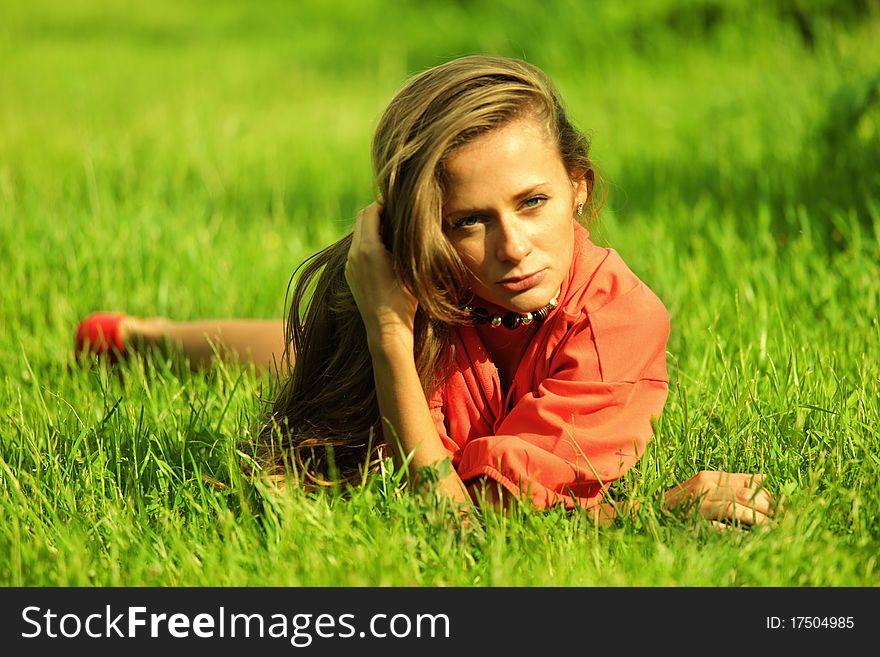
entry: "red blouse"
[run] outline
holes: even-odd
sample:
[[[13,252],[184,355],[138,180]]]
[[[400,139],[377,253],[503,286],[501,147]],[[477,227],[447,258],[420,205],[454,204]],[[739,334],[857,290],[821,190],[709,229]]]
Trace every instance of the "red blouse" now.
[[[660,416],[667,396],[666,346],[669,334],[669,318],[663,303],[632,272],[613,249],[599,248],[589,240],[588,230],[576,226],[573,263],[560,292],[560,304],[539,327],[521,359],[506,395],[496,368],[475,328],[463,327],[454,334],[455,369],[429,402],[440,436],[462,481],[485,476],[497,481],[514,495],[527,497],[538,509],[563,504],[568,508],[593,506],[602,499],[604,486],[623,475],[642,454],[652,434],[651,418]]]

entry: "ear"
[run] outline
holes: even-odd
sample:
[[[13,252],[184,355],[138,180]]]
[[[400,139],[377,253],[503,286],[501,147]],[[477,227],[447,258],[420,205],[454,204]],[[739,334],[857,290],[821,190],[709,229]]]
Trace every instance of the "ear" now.
[[[592,193],[594,182],[594,173],[591,168],[585,172],[580,171],[572,172],[571,179],[574,197],[574,208],[581,204],[588,206]]]

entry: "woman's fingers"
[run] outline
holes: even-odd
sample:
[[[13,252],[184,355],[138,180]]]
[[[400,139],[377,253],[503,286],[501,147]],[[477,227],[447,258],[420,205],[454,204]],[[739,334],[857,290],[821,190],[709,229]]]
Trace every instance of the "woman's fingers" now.
[[[371,245],[381,241],[379,235],[380,215],[381,207],[378,202],[374,202],[359,212],[354,227],[353,242],[355,238],[359,246],[364,244]]]
[[[719,476],[717,487],[709,492],[707,499],[711,505],[714,501],[721,510],[720,514],[715,515],[716,519],[725,518],[746,524],[762,524],[768,521],[773,513],[774,500],[763,487],[764,475],[755,475],[744,473],[730,473],[727,477]]]
[[[667,503],[673,508],[696,508],[703,516],[715,522],[734,522],[751,525],[768,523],[776,506],[775,498],[764,488],[765,475],[748,473],[732,473],[717,471],[702,471],[671,491],[667,496]]]
[[[379,235],[380,213],[381,206],[375,202],[358,212],[353,226],[352,241],[349,251],[349,263],[354,255],[356,256],[375,247],[377,243],[382,244]]]
[[[705,501],[701,506],[702,515],[711,520],[723,522],[734,522],[747,525],[756,525],[770,522],[770,515],[758,510],[754,506],[729,499],[724,501]]]
[[[382,203],[374,202],[359,212],[352,230],[352,238],[345,267],[345,277],[369,335],[376,339],[390,330],[396,336],[401,329],[408,335],[412,332],[417,305],[415,298],[401,285],[394,272],[391,255],[382,242],[380,231]]]
[[[745,488],[736,491],[736,501],[743,506],[754,508],[758,512],[768,516],[773,514],[775,507],[775,501],[771,495],[763,488]]]
[[[352,239],[346,264],[346,277],[351,284],[355,276],[359,275],[363,276],[365,271],[372,276],[377,274],[387,276],[390,271],[390,264],[387,251],[382,243],[379,231],[381,206],[378,202],[374,202],[358,213],[352,229]]]

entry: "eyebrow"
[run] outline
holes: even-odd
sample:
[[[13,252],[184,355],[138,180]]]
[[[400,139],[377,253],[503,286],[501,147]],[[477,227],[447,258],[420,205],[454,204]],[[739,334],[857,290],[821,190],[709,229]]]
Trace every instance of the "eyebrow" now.
[[[457,219],[466,216],[484,214],[488,212],[490,208],[471,207],[473,208],[462,208],[449,212],[445,212],[443,216],[444,220],[448,221]],[[512,196],[513,201],[517,203],[534,194],[541,188],[550,185],[549,181],[543,181],[535,184],[517,193]]]

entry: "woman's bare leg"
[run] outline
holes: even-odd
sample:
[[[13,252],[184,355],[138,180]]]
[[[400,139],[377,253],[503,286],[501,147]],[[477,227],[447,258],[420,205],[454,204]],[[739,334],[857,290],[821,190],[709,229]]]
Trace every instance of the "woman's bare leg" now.
[[[284,357],[284,323],[279,320],[233,319],[220,319],[177,322],[163,317],[147,318],[130,317],[125,320],[121,327],[124,345],[133,350],[156,349],[168,354],[168,349],[188,359],[193,367],[201,367],[209,364],[219,355],[221,359],[245,363],[252,363],[260,368],[271,370],[277,369],[281,370]]]

